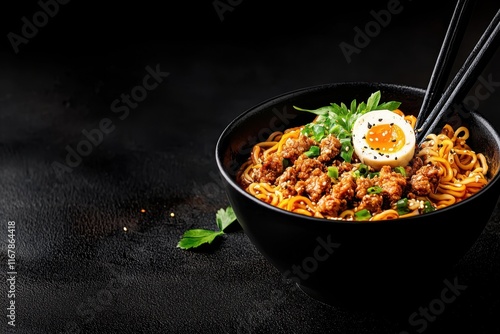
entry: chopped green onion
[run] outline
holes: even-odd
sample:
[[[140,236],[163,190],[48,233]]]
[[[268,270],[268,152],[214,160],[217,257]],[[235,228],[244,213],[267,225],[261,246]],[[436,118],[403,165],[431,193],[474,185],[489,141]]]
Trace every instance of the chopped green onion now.
[[[331,166],[327,168],[328,172],[327,173],[329,177],[334,179],[338,179],[338,168],[335,166]]]
[[[407,213],[410,211],[408,207],[408,200],[407,198],[403,198],[399,200],[398,200],[396,204],[396,209],[399,215],[402,215]]]
[[[371,213],[367,209],[363,209],[354,213],[355,219],[358,220],[367,220],[371,218]]]
[[[406,169],[405,171],[404,167],[400,166],[398,166],[394,168],[395,172],[399,173],[405,177],[406,177]]]
[[[358,167],[357,171],[358,170],[360,175],[364,177],[366,177],[367,176],[369,171],[369,167],[366,165],[362,163],[361,164],[360,163]]]
[[[428,200],[424,202],[424,206],[423,213],[428,213],[432,212],[436,210],[435,208],[430,201],[429,202]]]
[[[307,156],[307,157],[312,158],[319,156],[320,152],[320,148],[317,146],[311,146],[309,150],[303,153]]]
[[[377,194],[381,193],[383,189],[380,186],[376,185],[371,187],[370,186],[367,190],[367,193],[370,194]]]
[[[284,158],[283,157],[282,162],[283,168],[285,169],[290,165],[290,161],[288,159]]]
[[[375,178],[373,177],[379,176],[380,173],[378,172],[371,172],[369,173],[368,173],[367,177],[370,179]]]

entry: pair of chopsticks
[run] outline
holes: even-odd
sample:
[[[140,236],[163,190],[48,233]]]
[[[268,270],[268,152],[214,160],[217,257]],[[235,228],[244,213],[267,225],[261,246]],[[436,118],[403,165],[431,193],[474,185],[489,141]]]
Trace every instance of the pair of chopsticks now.
[[[500,8],[465,61],[449,85],[445,88],[446,81],[449,74],[460,43],[473,8],[472,2],[467,0],[458,0],[436,63],[420,110],[417,118],[416,129],[417,143],[421,143],[427,135],[434,132],[441,120],[451,113],[454,104],[460,104],[492,57],[500,43]]]

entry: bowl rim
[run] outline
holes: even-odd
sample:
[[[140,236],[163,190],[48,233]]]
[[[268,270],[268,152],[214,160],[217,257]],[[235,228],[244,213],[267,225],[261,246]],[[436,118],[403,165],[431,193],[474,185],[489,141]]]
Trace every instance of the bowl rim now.
[[[386,225],[410,223],[418,220],[420,225],[427,220],[422,221],[422,217],[428,217],[445,214],[449,211],[464,205],[473,200],[479,195],[495,185],[500,177],[500,169],[479,192],[472,196],[452,205],[426,214],[394,219],[371,221],[359,221],[313,217],[296,213],[283,209],[277,207],[258,199],[247,192],[227,173],[220,158],[222,143],[229,130],[243,118],[254,110],[261,108],[268,104],[274,104],[298,94],[326,89],[330,87],[349,86],[371,86],[383,88],[394,88],[406,90],[421,94],[425,94],[425,89],[408,85],[380,82],[354,81],[342,81],[308,86],[285,92],[266,99],[248,108],[239,114],[231,121],[227,124],[219,136],[216,143],[215,150],[216,165],[220,173],[230,186],[246,198],[263,207],[291,217],[296,219],[299,218],[318,224],[330,224],[334,223],[341,224],[370,225]],[[473,114],[489,126],[489,130],[500,140],[500,134],[479,111],[473,110]]]

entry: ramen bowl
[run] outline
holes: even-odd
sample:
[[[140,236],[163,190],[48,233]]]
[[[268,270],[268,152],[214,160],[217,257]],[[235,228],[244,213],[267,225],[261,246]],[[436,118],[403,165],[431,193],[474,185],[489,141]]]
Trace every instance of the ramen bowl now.
[[[446,121],[453,126],[466,125],[470,131],[468,142],[477,152],[483,152],[487,157],[489,164],[489,183],[477,194],[454,205],[422,215],[399,219],[368,222],[332,220],[311,217],[287,211],[270,205],[254,197],[241,188],[236,181],[236,174],[239,168],[248,157],[254,144],[265,139],[273,132],[311,122],[314,116],[309,113],[295,110],[293,106],[314,109],[335,102],[365,101],[374,91],[381,90],[381,102],[399,101],[405,114],[417,114],[425,92],[419,88],[383,83],[346,82],[321,85],[300,89],[272,98],[253,107],[236,117],[223,131],[216,145],[216,161],[228,199],[243,230],[257,250],[286,278],[292,280],[309,296],[324,303],[349,307],[365,307],[387,305],[399,307],[402,303],[419,298],[446,279],[453,283],[453,277],[449,276],[457,263],[474,244],[489,220],[499,196],[500,137],[489,122],[476,111],[453,114]]]

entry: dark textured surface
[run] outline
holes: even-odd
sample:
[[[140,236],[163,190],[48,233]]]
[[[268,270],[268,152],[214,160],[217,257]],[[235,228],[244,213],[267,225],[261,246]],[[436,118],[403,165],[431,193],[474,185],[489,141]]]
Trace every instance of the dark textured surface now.
[[[386,9],[391,0],[327,7],[318,1],[304,4],[270,6],[262,2],[240,2],[220,20],[211,1],[202,4],[187,3],[164,8],[148,3],[104,7],[97,3],[72,2],[60,6],[59,12],[15,53],[8,38],[2,38],[0,72],[0,271],[5,279],[7,270],[7,221],[16,221],[16,328],[7,325],[7,284],[3,285],[1,327],[16,333],[137,333],[142,332],[183,333],[401,333],[442,333],[446,332],[495,333],[500,331],[497,317],[500,311],[500,230],[497,210],[476,244],[447,279],[468,287],[426,324],[411,325],[407,317],[382,312],[355,312],[321,304],[311,299],[283,278],[256,250],[239,228],[232,229],[213,248],[196,253],[175,248],[182,233],[189,228],[215,228],[215,212],[227,204],[215,166],[214,149],[219,134],[234,117],[253,105],[281,93],[311,85],[343,81],[376,81],[426,87],[454,2],[446,1],[443,9],[430,9],[429,3],[401,1],[402,10],[347,62],[338,45],[343,42],[353,44],[356,27],[363,28],[374,19],[370,12]],[[496,127],[500,126],[498,83],[500,78],[498,53],[482,74],[492,85],[471,90],[471,98]],[[85,138],[81,131],[96,129],[105,118],[113,128],[70,172],[54,171],[53,162],[65,164],[68,147],[75,149]],[[113,109],[113,102],[143,83],[148,67],[166,72],[161,83],[126,115]],[[492,1],[478,1],[460,60],[466,55],[498,7]],[[31,18],[40,8],[35,0],[26,5],[2,11],[2,35],[14,32],[20,34],[24,16]],[[437,306],[440,291],[422,307]]]

